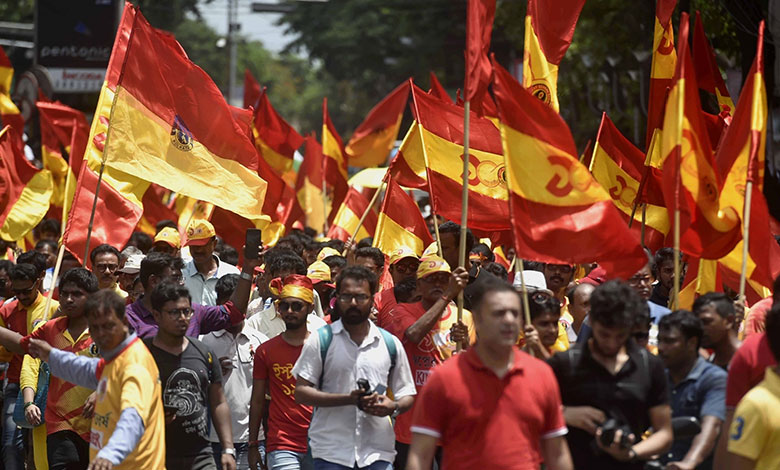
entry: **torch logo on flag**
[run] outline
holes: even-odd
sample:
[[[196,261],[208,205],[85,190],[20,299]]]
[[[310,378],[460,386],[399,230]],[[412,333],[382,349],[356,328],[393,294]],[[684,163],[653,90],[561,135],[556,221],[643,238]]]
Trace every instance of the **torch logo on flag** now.
[[[179,116],[176,114],[171,132],[171,140],[173,145],[179,150],[187,152],[193,149],[193,137],[190,131]]]

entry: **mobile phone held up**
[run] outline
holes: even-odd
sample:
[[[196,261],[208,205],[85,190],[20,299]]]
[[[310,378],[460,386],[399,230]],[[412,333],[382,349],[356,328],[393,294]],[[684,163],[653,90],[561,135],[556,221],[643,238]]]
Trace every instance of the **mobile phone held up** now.
[[[251,228],[246,230],[246,235],[244,253],[244,259],[257,259],[259,251],[262,245],[261,229]]]

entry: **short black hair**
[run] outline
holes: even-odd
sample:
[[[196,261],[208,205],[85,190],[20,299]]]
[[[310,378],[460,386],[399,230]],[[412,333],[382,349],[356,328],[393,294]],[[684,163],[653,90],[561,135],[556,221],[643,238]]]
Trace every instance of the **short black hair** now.
[[[84,308],[84,312],[87,317],[94,316],[111,312],[124,323],[125,319],[125,300],[121,297],[112,289],[102,289],[91,295],[86,300]]]
[[[221,261],[236,266],[239,264],[239,254],[237,250],[232,246],[224,242],[217,254]]]
[[[240,276],[237,274],[227,274],[218,279],[215,286],[215,291],[217,295],[216,304],[221,305],[228,301],[236,289]]]
[[[522,260],[523,266],[523,270],[528,270],[533,271],[544,272],[545,263],[539,262],[538,261]]]
[[[502,265],[498,263],[494,262],[490,262],[483,266],[483,269],[504,281],[507,281],[508,277],[508,272],[506,268]]]
[[[273,277],[277,277],[283,271],[291,271],[295,274],[306,275],[307,271],[307,267],[305,262],[300,256],[293,254],[283,254],[274,258],[267,266],[266,272]]]
[[[98,281],[94,273],[84,268],[79,267],[68,270],[61,278],[59,284],[60,288],[69,283],[76,285],[76,287],[83,290],[89,294],[93,294],[99,290],[99,286]]]
[[[173,221],[168,219],[166,219],[159,221],[155,226],[155,234],[159,233],[162,229],[167,228],[172,228],[176,230],[178,230],[178,225],[177,223]]]
[[[329,247],[334,249],[340,253],[343,253],[344,251],[345,246],[345,242],[341,240],[337,239],[332,239],[325,242],[324,243],[324,247]]]
[[[310,227],[306,226],[308,227],[304,227],[303,233],[308,236],[312,238],[316,237],[317,235],[317,230],[313,229],[315,228]]]
[[[7,260],[0,260],[0,271],[4,271],[9,274],[11,270],[14,265],[13,261]]]
[[[539,316],[546,313],[552,313],[559,317],[561,308],[560,301],[552,296],[538,301],[529,299],[529,316],[532,321]]]
[[[355,252],[355,258],[361,257],[368,258],[372,259],[380,270],[384,267],[385,258],[383,254],[380,249],[373,247],[364,247],[362,248],[358,248]]]
[[[469,251],[469,253],[473,253],[480,254],[489,262],[493,262],[495,260],[495,256],[488,245],[484,243],[476,243]]]
[[[347,264],[346,258],[338,255],[333,255],[326,257],[322,260],[326,265],[328,265],[332,272],[336,268],[344,268]]]
[[[184,264],[181,258],[172,256],[166,253],[154,252],[150,252],[141,262],[139,272],[139,277],[143,286],[148,288],[148,282],[151,275],[155,275],[159,276],[166,268],[171,268],[171,270],[181,270]]]
[[[519,295],[513,286],[507,282],[497,279],[499,278],[491,277],[486,280],[475,284],[475,288],[471,295],[471,299],[470,300],[473,312],[479,310],[483,302],[488,296],[488,294],[493,294],[501,292],[510,292],[519,297]]]
[[[27,263],[18,263],[12,267],[8,274],[11,281],[29,281],[36,282],[39,278],[39,274],[36,268],[33,264]]]
[[[47,268],[47,256],[34,250],[30,250],[18,256],[16,260],[17,264],[30,264],[35,267],[37,274],[39,277],[43,275]]]
[[[769,311],[766,316],[765,327],[765,332],[769,345],[771,351],[776,361],[780,361],[780,304],[775,304]]]
[[[43,239],[38,241],[35,245],[34,249],[37,251],[43,248],[44,247],[49,247],[55,253],[57,253],[58,249],[58,245],[56,241],[48,239]]]
[[[642,304],[646,302],[641,299],[634,289],[624,282],[617,280],[611,280],[596,287],[591,295],[590,301],[591,307],[589,315],[591,323],[597,323],[608,328],[632,328],[635,323],[635,318],[642,308]]]
[[[94,263],[97,256],[101,254],[106,253],[115,254],[117,261],[121,260],[121,254],[119,250],[115,247],[109,244],[104,244],[99,245],[92,250],[90,254],[90,262]]]
[[[461,225],[451,221],[447,221],[439,226],[439,235],[446,233],[455,235],[459,240],[461,229]],[[466,252],[470,253],[475,244],[475,238],[473,234],[470,229],[466,229]]]
[[[373,244],[373,238],[371,237],[365,237],[358,242],[356,246],[357,248],[358,249],[366,247],[371,247]]]
[[[342,283],[347,279],[355,280],[359,282],[364,281],[368,282],[371,295],[375,294],[377,290],[378,280],[374,272],[362,266],[351,265],[353,266],[348,266],[341,271],[336,281],[336,291],[340,293]]]
[[[144,254],[148,253],[151,249],[153,245],[153,239],[148,233],[137,231],[132,233],[128,242],[128,245],[134,245],[141,250]]]
[[[674,260],[674,249],[670,247],[665,247],[658,250],[655,254],[653,258],[652,268],[652,272],[653,276],[657,279],[659,275],[660,266],[665,262]]]
[[[164,304],[169,301],[176,301],[182,298],[187,298],[191,304],[191,296],[189,290],[184,286],[180,284],[171,282],[162,282],[156,286],[154,290],[151,293],[151,301],[153,309],[159,311],[163,308]]]
[[[703,334],[703,326],[701,320],[694,314],[690,311],[686,310],[678,310],[666,315],[661,318],[658,325],[659,331],[667,330],[673,328],[678,328],[687,341],[692,338],[696,338],[697,350],[700,345]]]
[[[414,299],[414,295],[416,290],[416,281],[415,277],[404,278],[401,282],[395,284],[393,287],[393,292],[397,303],[410,303]]]
[[[55,219],[51,218],[45,218],[38,223],[33,229],[33,236],[38,239],[42,233],[56,233],[58,236],[61,232],[61,225],[59,221]]]
[[[293,251],[297,256],[302,256],[303,249],[303,245],[298,237],[290,235],[283,237],[277,241],[276,246],[283,248],[285,247]]]
[[[694,301],[693,308],[693,312],[697,315],[708,305],[712,304],[717,314],[723,318],[727,318],[730,316],[735,316],[736,312],[733,300],[729,296],[724,293],[716,292],[710,292],[701,296]]]
[[[650,308],[649,304],[647,302],[643,302],[641,305],[639,310],[636,314],[634,322],[634,327],[640,326],[640,327],[649,329],[652,322]]]

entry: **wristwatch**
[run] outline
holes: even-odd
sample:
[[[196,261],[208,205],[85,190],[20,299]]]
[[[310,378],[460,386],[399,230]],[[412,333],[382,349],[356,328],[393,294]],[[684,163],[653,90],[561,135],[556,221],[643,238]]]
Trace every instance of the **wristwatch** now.
[[[222,450],[222,454],[225,455],[225,454],[233,456],[235,459],[236,457],[236,453],[235,448],[226,448]]]
[[[395,408],[391,415],[391,418],[396,418],[400,413],[400,405],[397,403],[399,402],[395,402]]]
[[[252,281],[252,276],[250,273],[242,271],[240,274],[240,278],[248,281]]]

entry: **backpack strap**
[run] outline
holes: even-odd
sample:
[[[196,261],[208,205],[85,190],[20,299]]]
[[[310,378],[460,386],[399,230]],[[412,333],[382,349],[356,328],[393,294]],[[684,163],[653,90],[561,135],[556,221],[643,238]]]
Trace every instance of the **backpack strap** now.
[[[328,349],[332,341],[333,336],[332,329],[330,324],[326,324],[325,326],[321,327],[317,330],[320,348],[320,353],[322,365],[320,377],[318,385],[322,389],[324,374],[325,366],[325,362],[327,354]]]
[[[384,329],[380,327],[378,327],[388,351],[390,356],[391,364],[388,374],[388,387],[390,383],[390,378],[396,364],[397,356],[397,350],[393,335]]]

